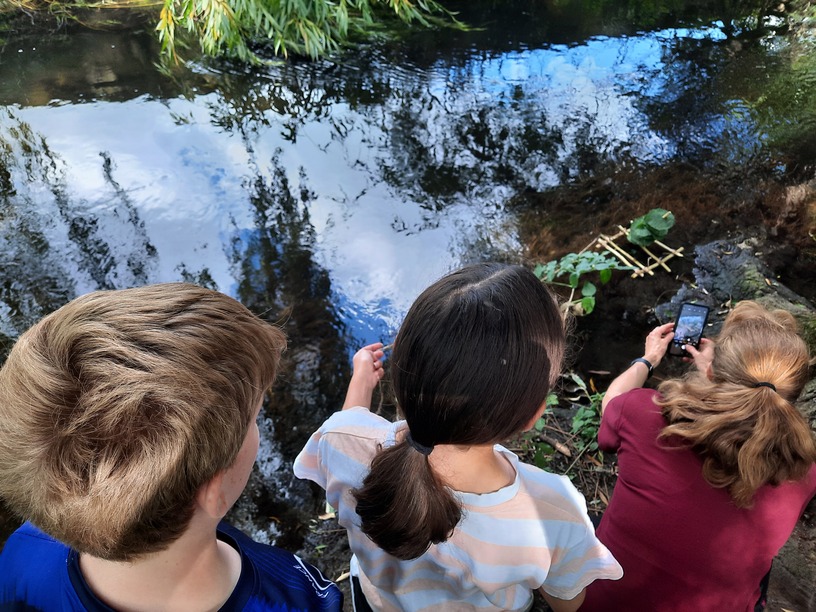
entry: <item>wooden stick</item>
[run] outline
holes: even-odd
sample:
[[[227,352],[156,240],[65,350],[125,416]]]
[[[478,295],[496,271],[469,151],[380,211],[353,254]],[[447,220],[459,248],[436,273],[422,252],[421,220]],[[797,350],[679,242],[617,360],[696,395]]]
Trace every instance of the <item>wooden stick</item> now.
[[[599,239],[603,235],[599,235],[599,236],[595,238],[588,244],[577,253],[580,254],[584,252],[593,247],[593,246]]]
[[[671,270],[665,262],[665,261],[654,254],[649,249],[645,247],[641,247],[643,251],[644,251],[651,257],[656,260],[657,264],[663,267],[666,271],[671,272]]]
[[[632,276],[633,278],[637,276],[643,276],[644,272],[648,272],[652,276],[654,274],[648,270],[646,266],[625,251],[619,246],[616,243],[604,241],[601,243],[614,255],[615,255],[627,265],[633,265],[636,269]]]
[[[599,241],[603,246],[627,265],[633,265],[636,267],[641,268],[644,266],[638,260],[629,254],[615,243],[604,239]]]
[[[608,252],[617,258],[623,263],[627,266],[632,266],[631,262],[621,255],[619,251],[614,248],[610,246],[610,244],[604,241],[599,241],[599,243],[603,245],[607,252]],[[638,274],[638,269],[631,275],[634,277],[639,275],[642,276],[642,274]]]
[[[568,447],[551,437],[543,433],[539,432],[539,436],[541,440],[545,442],[551,446],[557,451],[568,458],[572,458],[572,454]]]
[[[681,247],[675,250],[669,247],[663,243],[659,241],[655,240],[654,243],[676,256],[683,257],[682,252],[684,247]]]

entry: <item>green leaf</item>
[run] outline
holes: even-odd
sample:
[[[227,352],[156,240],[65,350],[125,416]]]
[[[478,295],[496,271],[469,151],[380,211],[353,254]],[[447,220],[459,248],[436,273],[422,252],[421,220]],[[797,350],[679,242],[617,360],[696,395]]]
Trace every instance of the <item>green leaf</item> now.
[[[595,297],[583,297],[581,300],[581,305],[583,309],[585,314],[590,314],[594,310],[595,304]]]
[[[648,246],[656,240],[662,239],[673,226],[675,222],[674,215],[669,211],[660,208],[656,208],[649,211],[644,215],[632,221],[630,226],[628,238],[631,243],[641,246]]]
[[[639,246],[649,246],[654,240],[651,233],[642,218],[641,218],[634,221],[631,226],[628,236],[630,242]]]
[[[545,428],[546,424],[546,420],[542,417],[542,418],[537,419],[534,425],[535,430],[539,432],[540,432]]]
[[[649,211],[645,216],[645,222],[655,233],[662,232],[664,236],[675,223],[675,219],[673,214],[665,209],[657,208]]]
[[[537,448],[533,458],[533,463],[541,469],[546,469],[550,463],[553,450],[549,445],[542,444]]]
[[[580,274],[573,272],[569,277],[569,286],[572,288],[576,288],[578,285]]]
[[[612,270],[609,268],[605,268],[599,271],[600,281],[602,284],[606,284],[611,280],[612,274]]]
[[[595,285],[588,281],[583,284],[582,291],[582,296],[586,297],[590,297],[595,296],[597,290]]]
[[[554,393],[549,393],[546,398],[545,403],[547,407],[551,406],[555,406],[558,405],[559,401],[558,396]]]

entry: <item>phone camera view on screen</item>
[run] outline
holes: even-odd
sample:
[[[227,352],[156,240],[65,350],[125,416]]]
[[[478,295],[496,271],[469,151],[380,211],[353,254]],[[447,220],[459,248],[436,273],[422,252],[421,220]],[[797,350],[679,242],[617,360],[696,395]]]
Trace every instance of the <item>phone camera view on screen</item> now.
[[[709,308],[702,305],[684,303],[681,307],[680,312],[675,324],[674,337],[669,347],[669,354],[679,356],[686,354],[682,347],[683,345],[690,344],[696,348],[698,348],[702,336],[709,312]]]

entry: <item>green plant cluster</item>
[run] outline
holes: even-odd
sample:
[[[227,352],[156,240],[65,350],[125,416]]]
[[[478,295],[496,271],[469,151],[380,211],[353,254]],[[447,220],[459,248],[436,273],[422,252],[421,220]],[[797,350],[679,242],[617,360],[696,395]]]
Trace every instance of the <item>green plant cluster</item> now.
[[[597,436],[600,425],[601,413],[601,403],[605,394],[590,389],[585,381],[577,374],[571,372],[565,375],[573,384],[573,388],[576,395],[567,399],[578,406],[572,420],[571,432],[575,437],[574,441],[576,448],[580,451],[594,452],[598,450]]]
[[[592,383],[587,384],[579,375],[573,372],[568,372],[562,376],[566,381],[563,387],[560,399],[555,393],[550,393],[546,400],[546,408],[543,415],[538,419],[531,430],[522,435],[522,452],[526,453],[528,460],[541,469],[551,469],[551,464],[557,451],[566,452],[569,458],[569,448],[578,452],[578,457],[587,453],[595,456],[597,461],[603,463],[603,454],[599,451],[597,439],[601,415],[601,404],[604,394],[596,391]],[[545,430],[553,416],[553,407],[558,406],[562,399],[575,409],[571,419],[568,440],[560,441],[546,434]],[[575,464],[577,457],[566,471],[568,473]]]
[[[571,291],[567,306],[580,315],[590,314],[594,310],[596,302],[597,286],[586,278],[587,274],[597,273],[599,281],[602,285],[608,283],[612,276],[612,270],[631,270],[631,266],[624,265],[606,252],[585,251],[580,253],[569,253],[560,259],[537,265],[533,270],[535,275],[545,283],[550,284],[569,287]],[[580,285],[580,297],[576,298],[575,294]]]
[[[663,239],[671,228],[675,223],[675,217],[671,212],[660,208],[656,208],[651,210],[644,215],[633,220],[630,226],[628,237],[629,242],[642,247],[647,247],[657,240]]]
[[[369,36],[384,20],[395,19],[408,24],[415,22],[425,26],[457,23],[451,13],[434,0],[302,0],[163,0],[159,23],[156,27],[165,57],[176,58],[178,44],[177,33],[179,29],[194,35],[206,55],[231,57],[246,62],[257,63],[262,61],[252,48],[255,45],[269,46],[275,55],[286,57],[290,54],[306,56],[315,59],[337,49],[353,35]]]

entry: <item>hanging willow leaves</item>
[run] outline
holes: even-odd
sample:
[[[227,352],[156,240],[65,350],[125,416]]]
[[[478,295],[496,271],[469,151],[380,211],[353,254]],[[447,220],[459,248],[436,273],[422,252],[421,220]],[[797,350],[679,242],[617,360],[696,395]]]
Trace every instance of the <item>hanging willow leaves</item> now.
[[[179,28],[197,38],[203,51],[210,56],[227,56],[253,63],[261,61],[256,49],[267,47],[276,55],[287,57],[291,54],[305,56],[315,59],[337,49],[353,35],[366,37],[376,24],[395,19],[408,24],[415,22],[423,26],[440,25],[463,27],[452,14],[434,0],[421,0],[417,3],[406,0],[339,0],[332,2],[325,0],[164,0],[157,29],[163,52],[168,57],[176,58],[177,32]]]
[[[0,0],[0,16],[17,10],[27,13],[44,12],[61,21],[74,20],[80,22],[89,13],[125,9],[146,17],[154,23],[164,58],[178,60],[178,49],[197,44],[206,55],[227,57],[250,63],[262,63],[271,55],[286,57],[293,55],[306,56],[315,59],[336,50],[351,39],[364,39],[386,31],[387,27],[397,24],[418,24],[425,27],[438,26],[467,29],[452,13],[434,0],[19,0]]]

